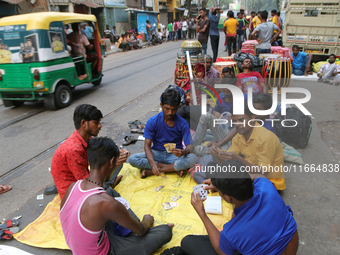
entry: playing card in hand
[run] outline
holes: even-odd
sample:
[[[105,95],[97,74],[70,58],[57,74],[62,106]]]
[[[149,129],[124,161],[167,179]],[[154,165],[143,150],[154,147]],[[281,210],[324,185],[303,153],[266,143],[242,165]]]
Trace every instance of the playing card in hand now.
[[[196,195],[197,191],[198,193],[200,196],[200,197],[202,200],[207,198],[208,191],[203,189],[203,187],[208,186],[209,185],[204,184],[201,184],[194,186],[193,189],[196,200],[197,199]]]

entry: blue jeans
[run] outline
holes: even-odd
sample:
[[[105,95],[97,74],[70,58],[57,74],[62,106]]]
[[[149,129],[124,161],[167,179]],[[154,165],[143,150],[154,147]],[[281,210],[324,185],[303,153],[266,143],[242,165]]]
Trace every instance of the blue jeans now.
[[[185,156],[179,157],[178,157],[173,154],[166,151],[164,151],[152,150],[153,155],[156,163],[169,164],[173,164],[174,162],[174,167],[175,171],[179,171],[186,170],[194,166],[198,159],[197,158],[194,154],[189,154]],[[138,153],[138,154],[131,155],[129,159],[129,163],[134,167],[138,168],[142,170],[152,170],[152,168],[147,158],[145,153]]]
[[[151,33],[149,34],[147,34],[148,45],[150,45],[150,44],[152,37]]]
[[[261,54],[271,53],[271,49],[258,49],[256,50],[257,52],[257,56],[259,56]]]
[[[303,63],[299,69],[297,69],[292,66],[292,70],[293,74],[298,75],[296,76],[300,76],[304,75],[305,70],[308,64],[309,58],[309,56],[306,56]],[[308,69],[307,71],[309,71]]]
[[[169,40],[172,40],[172,32],[169,31]]]
[[[183,40],[186,40],[187,31],[185,30],[184,32],[182,29]]]
[[[207,42],[200,42],[202,46],[202,55],[208,54],[207,53]]]
[[[237,35],[237,48],[240,49],[242,48],[242,44],[244,41],[244,34],[240,35]]]

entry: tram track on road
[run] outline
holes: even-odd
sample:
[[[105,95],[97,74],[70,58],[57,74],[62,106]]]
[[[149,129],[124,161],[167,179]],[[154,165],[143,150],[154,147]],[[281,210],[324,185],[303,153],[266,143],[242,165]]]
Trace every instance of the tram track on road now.
[[[63,140],[56,143],[45,150],[15,167],[1,175],[0,176],[0,183],[1,183],[8,178],[20,172],[22,172],[30,166],[37,162],[40,159],[54,151],[59,145],[67,139],[67,137],[63,139]],[[144,97],[156,90],[171,80],[173,78],[170,78],[158,84],[149,90],[140,95],[121,106],[103,116],[103,120],[105,120],[105,118],[110,116],[115,113],[121,110],[132,103],[139,100]]]
[[[36,111],[33,111],[18,117],[13,120],[12,120],[1,125],[0,126],[0,131],[11,126],[27,119],[35,116],[39,114],[48,110],[48,109],[44,108]],[[145,58],[140,58],[117,66],[111,67],[113,68],[104,69],[103,74],[105,75],[106,72],[114,70],[128,65],[148,59],[154,57],[158,55],[168,53],[166,52],[172,51],[178,48],[178,45],[176,48],[172,48],[165,51],[160,52],[150,55],[149,56]],[[161,64],[172,59],[174,59],[174,57],[164,59],[160,62],[158,62],[152,65],[149,65],[134,73],[135,74],[146,71],[146,70],[150,68]],[[85,92],[79,93],[73,96],[73,99],[75,99],[88,95],[92,93],[92,91],[93,90]],[[124,79],[126,77],[121,77],[110,82],[117,82]]]

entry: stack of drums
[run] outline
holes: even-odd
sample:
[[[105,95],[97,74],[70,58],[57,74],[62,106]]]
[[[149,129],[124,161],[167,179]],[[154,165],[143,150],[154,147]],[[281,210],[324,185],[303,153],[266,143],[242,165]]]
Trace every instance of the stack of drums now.
[[[238,67],[237,62],[230,61],[226,62],[228,61],[224,62],[217,62],[213,64],[213,67],[219,72],[220,78],[223,78],[222,71],[224,67],[230,67],[234,72],[234,73],[236,77],[239,73],[239,71]]]
[[[242,47],[241,52],[247,53],[255,56],[256,54],[256,45],[258,44],[256,40],[249,40],[247,41],[246,41],[242,43]]]
[[[281,93],[281,88],[288,87],[289,87],[291,79],[292,70],[291,65],[291,60],[288,58],[266,58],[264,62],[263,63],[263,77],[265,78],[267,87],[268,88],[268,92],[271,93],[275,87],[278,89],[278,93]]]

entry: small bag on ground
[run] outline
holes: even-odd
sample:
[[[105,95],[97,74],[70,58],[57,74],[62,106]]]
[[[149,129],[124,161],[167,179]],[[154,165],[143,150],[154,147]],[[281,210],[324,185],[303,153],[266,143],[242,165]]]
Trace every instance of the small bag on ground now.
[[[274,119],[280,119],[280,121],[275,121],[274,127],[277,132],[278,137],[282,139],[286,144],[290,145],[296,149],[301,148],[305,148],[307,145],[311,134],[312,128],[312,121],[310,116],[305,115],[300,109],[293,107],[287,108],[286,113],[286,117],[279,114]],[[282,126],[281,121],[286,120],[284,123],[286,127]],[[290,119],[296,121],[289,121]],[[293,126],[296,124],[295,128]]]

